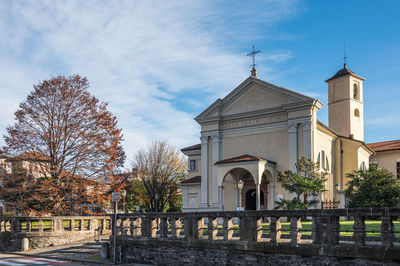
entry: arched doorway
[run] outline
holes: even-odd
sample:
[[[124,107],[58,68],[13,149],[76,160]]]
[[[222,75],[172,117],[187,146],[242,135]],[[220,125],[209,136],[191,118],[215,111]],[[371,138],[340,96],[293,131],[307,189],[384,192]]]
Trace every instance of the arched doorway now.
[[[256,210],[256,189],[250,189],[246,192],[245,197],[245,210]],[[262,190],[261,189],[260,198],[260,202],[264,203],[264,194]]]
[[[243,168],[238,167],[230,170],[224,177],[222,184],[222,204],[223,202],[222,210],[227,211],[234,211],[238,209],[238,207],[245,207],[244,204],[245,200],[243,198],[243,190],[239,189],[238,184],[239,180],[243,181],[245,179],[254,183],[253,178],[250,172]]]
[[[257,209],[256,204],[256,185],[252,176],[247,174],[242,177],[244,184],[242,192],[242,206],[243,206],[245,210],[255,210]],[[263,210],[267,210],[268,208],[268,201],[267,197],[268,193],[268,185],[267,178],[265,174],[264,173],[261,180],[260,189],[260,209]]]

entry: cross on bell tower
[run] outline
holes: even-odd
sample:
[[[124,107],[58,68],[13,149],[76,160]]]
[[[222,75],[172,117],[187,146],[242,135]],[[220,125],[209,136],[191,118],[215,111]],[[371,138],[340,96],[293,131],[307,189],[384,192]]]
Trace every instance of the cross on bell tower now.
[[[252,62],[253,62],[251,66],[252,68],[251,72],[251,76],[258,78],[257,71],[255,65],[256,67],[255,58],[256,54],[260,53],[260,50],[255,50],[255,48],[253,44],[252,47],[252,52],[248,53],[247,56],[251,56],[252,58]]]

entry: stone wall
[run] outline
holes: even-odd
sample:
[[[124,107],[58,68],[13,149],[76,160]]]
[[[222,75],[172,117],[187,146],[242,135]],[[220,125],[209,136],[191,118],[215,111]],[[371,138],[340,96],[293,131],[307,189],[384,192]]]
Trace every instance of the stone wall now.
[[[147,263],[161,265],[181,265],[185,264],[196,265],[226,265],[235,264],[242,265],[259,264],[282,265],[357,264],[361,265],[376,264],[400,264],[400,247],[399,238],[395,237],[396,232],[393,221],[400,216],[400,208],[366,208],[362,209],[306,210],[300,211],[249,211],[227,212],[174,213],[164,214],[142,214],[118,215],[116,224],[117,240],[116,260],[125,263]],[[372,232],[367,230],[365,219],[379,219],[380,230]],[[340,225],[340,220],[352,220],[351,230]],[[307,228],[302,228],[301,219],[306,219],[310,221]],[[109,254],[113,254],[111,244]],[[284,224],[280,221],[288,221],[288,224]]]

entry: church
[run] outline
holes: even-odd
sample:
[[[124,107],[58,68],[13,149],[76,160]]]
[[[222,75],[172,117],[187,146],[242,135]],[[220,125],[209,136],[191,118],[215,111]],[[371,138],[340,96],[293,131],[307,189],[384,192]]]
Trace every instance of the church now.
[[[370,157],[374,152],[364,141],[363,94],[363,78],[355,74],[344,64],[343,68],[327,80],[328,92],[329,126],[318,121],[318,112],[324,105],[318,100],[259,79],[255,67],[251,70],[251,75],[226,96],[222,99],[218,99],[195,118],[201,127],[201,143],[180,150],[188,157],[188,179],[182,182],[183,208],[184,212],[205,211],[262,210],[274,210],[274,203],[281,198],[290,199],[289,193],[277,181],[277,171],[295,170],[295,164],[300,157],[305,156],[319,163],[320,168],[328,172],[328,179],[325,184],[326,190],[318,199],[323,202],[337,202],[339,207],[345,207],[346,174],[356,169],[368,168]]]

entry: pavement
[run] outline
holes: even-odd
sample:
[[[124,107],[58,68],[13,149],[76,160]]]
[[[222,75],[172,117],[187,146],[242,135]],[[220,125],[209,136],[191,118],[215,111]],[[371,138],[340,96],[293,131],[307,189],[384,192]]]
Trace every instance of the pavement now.
[[[110,260],[101,260],[101,244],[108,239],[103,239],[100,241],[90,241],[71,244],[67,245],[47,247],[46,248],[15,252],[4,253],[0,253],[0,266],[3,265],[113,265]],[[126,265],[145,266],[145,264],[119,264],[122,265]]]

